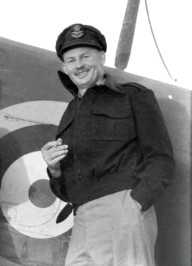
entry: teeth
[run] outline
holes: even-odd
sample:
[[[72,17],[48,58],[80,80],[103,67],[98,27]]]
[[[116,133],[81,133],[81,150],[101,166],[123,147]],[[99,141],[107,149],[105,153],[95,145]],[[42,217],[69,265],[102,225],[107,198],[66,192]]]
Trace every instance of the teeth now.
[[[79,72],[78,71],[77,76],[85,76],[87,73],[87,71],[82,71],[84,72]]]
[[[86,73],[88,71],[80,71],[82,72],[78,72],[78,74]]]

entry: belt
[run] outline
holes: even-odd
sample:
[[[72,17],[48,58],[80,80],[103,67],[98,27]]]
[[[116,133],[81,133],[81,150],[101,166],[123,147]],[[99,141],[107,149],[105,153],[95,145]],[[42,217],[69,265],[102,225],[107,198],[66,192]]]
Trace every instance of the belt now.
[[[56,223],[59,223],[63,221],[73,212],[74,212],[74,216],[75,215],[77,208],[77,206],[73,204],[68,202],[60,212],[57,217],[56,219]]]

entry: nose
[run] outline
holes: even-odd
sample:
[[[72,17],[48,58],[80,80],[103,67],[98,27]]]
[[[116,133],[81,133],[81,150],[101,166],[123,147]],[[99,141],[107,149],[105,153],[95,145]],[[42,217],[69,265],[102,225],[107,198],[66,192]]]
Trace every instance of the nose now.
[[[83,65],[83,63],[81,59],[77,59],[76,62],[76,68],[78,68],[78,69],[82,67]]]

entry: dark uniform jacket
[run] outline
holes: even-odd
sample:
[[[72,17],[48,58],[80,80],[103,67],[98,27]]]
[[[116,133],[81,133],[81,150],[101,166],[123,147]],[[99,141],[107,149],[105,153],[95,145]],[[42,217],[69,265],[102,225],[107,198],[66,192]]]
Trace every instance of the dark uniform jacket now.
[[[98,85],[88,89],[82,98],[78,97],[76,86],[68,81],[62,73],[60,73],[61,78],[64,79],[65,84],[74,96],[62,118],[58,129],[57,138],[62,138],[64,144],[69,144],[69,150],[68,154],[61,162],[62,175],[58,178],[50,178],[50,184],[53,191],[58,197],[77,206],[100,197],[119,191],[126,189],[131,189],[131,196],[142,205],[142,210],[146,210],[153,204],[154,204],[164,190],[172,181],[174,164],[171,143],[162,116],[160,109],[152,91],[136,83],[116,84],[108,74],[103,85]]]

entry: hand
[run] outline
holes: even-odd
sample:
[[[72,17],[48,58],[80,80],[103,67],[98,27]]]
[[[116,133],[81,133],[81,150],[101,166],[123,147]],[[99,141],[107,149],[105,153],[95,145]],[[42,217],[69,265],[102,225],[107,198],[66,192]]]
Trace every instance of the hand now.
[[[139,211],[143,210],[142,209],[142,206],[138,201],[134,200],[137,207],[138,207]]]
[[[134,203],[135,205],[138,209],[140,212],[142,209],[142,205],[135,199],[131,196],[131,190],[129,190],[129,193],[130,197]]]
[[[41,150],[42,156],[45,161],[46,162],[49,169],[49,170],[54,177],[59,177],[61,174],[60,166],[59,162],[64,158],[65,158],[68,152],[68,145],[66,145],[62,144],[62,139],[58,139],[55,141],[51,141],[47,143],[43,146]]]

